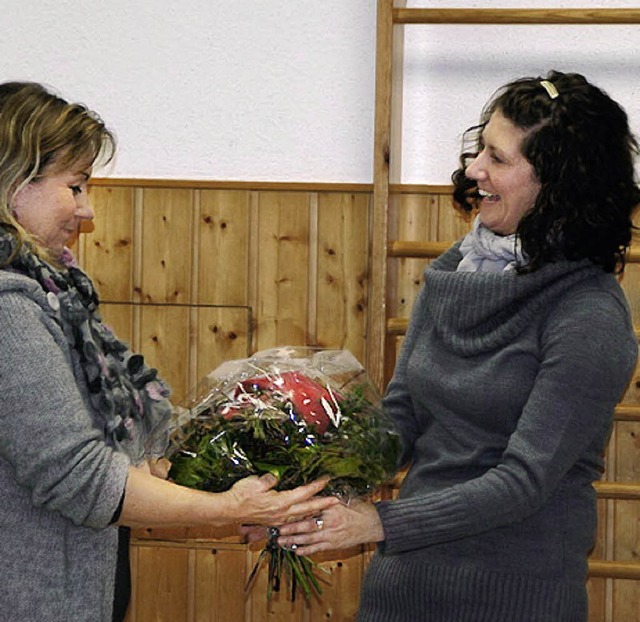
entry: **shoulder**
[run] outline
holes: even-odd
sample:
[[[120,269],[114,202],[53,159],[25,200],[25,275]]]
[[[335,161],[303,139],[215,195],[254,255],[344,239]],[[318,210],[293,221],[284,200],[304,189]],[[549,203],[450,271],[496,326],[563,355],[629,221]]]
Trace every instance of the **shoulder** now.
[[[623,319],[625,325],[631,326],[631,312],[625,294],[616,277],[612,274],[597,270],[588,277],[569,286],[557,300],[556,311],[566,314],[575,315],[582,317],[598,314],[604,312],[609,313],[619,319]]]
[[[462,242],[462,238],[456,242],[430,264],[426,270],[455,271],[462,258],[462,255],[460,251],[460,246]]]
[[[35,280],[22,274],[3,269],[0,272],[0,295],[15,295],[22,296],[33,299],[35,301],[42,302],[46,301],[46,294]]]
[[[59,326],[61,322],[59,308],[59,302],[55,294],[45,292],[35,280],[24,275],[6,270],[0,270],[0,321],[5,327],[9,324],[19,326],[32,323],[35,318],[47,325],[48,330],[55,330],[53,326]]]
[[[572,348],[581,352],[583,356],[592,356],[594,361],[604,360],[608,357],[615,359],[624,367],[633,367],[637,361],[638,347],[630,309],[625,295],[617,279],[614,275],[598,270],[590,277],[568,287],[547,310],[547,319],[544,332],[549,341],[558,342],[563,341],[570,344]]]

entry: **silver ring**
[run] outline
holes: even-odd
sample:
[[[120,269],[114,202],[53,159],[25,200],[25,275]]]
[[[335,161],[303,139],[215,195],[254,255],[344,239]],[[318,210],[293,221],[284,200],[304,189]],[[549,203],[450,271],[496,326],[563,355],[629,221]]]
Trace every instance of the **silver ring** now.
[[[315,521],[316,526],[317,530],[322,530],[324,526],[324,522],[322,518],[316,518]]]

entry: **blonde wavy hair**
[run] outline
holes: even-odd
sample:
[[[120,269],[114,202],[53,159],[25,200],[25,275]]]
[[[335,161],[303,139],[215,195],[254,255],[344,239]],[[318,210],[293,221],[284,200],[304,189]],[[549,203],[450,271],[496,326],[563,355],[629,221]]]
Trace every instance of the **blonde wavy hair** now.
[[[93,166],[98,162],[106,164],[114,157],[116,145],[115,137],[97,114],[81,104],[68,102],[38,83],[30,82],[6,82],[0,84],[0,226],[12,232],[17,242],[16,250],[7,263],[11,262],[23,244],[28,241],[35,253],[48,259],[47,253],[16,220],[12,212],[12,205],[16,193],[27,185],[48,174],[56,174],[79,167]]]

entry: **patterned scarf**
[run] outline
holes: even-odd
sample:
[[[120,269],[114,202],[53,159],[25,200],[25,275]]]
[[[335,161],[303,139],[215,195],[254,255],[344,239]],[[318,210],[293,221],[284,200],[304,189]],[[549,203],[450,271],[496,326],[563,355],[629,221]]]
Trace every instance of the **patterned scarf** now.
[[[127,454],[135,465],[139,463],[147,456],[158,457],[164,453],[167,427],[172,408],[168,400],[169,388],[157,375],[157,371],[147,366],[142,356],[129,351],[127,345],[120,341],[102,321],[98,312],[99,299],[90,278],[77,266],[69,249],[64,249],[61,259],[64,268],[58,269],[36,256],[27,244],[23,244],[17,255],[6,268],[36,280],[46,293],[52,308],[56,309],[59,322],[69,344],[77,352],[89,391],[89,397],[105,436],[107,444]],[[0,259],[5,264],[16,247],[16,238],[7,228],[0,226]]]
[[[501,236],[495,233],[481,223],[478,215],[474,221],[472,230],[462,241],[460,248],[463,258],[458,266],[457,271],[464,272],[490,272],[513,271],[517,265],[526,264],[526,258],[521,250],[520,242],[514,234],[505,236]]]

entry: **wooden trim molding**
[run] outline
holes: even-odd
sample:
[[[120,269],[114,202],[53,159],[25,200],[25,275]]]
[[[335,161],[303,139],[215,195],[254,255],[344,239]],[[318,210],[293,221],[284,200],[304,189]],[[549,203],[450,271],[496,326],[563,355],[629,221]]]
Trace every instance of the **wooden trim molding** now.
[[[366,183],[316,182],[285,182],[263,181],[225,180],[213,180],[142,178],[106,178],[95,177],[91,179],[90,186],[103,186],[149,188],[177,188],[227,190],[286,191],[319,192],[339,192],[372,193],[374,184]]]

